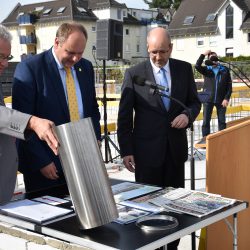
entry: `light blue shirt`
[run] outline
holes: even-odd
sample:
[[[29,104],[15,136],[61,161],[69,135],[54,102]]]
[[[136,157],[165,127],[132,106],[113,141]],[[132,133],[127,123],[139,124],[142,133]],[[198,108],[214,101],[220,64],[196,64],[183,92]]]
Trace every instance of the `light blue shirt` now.
[[[81,92],[78,79],[77,78],[76,71],[74,67],[71,67],[71,72],[74,80],[76,91],[78,107],[79,112],[80,116],[80,119],[84,118],[84,110],[83,105]],[[57,65],[59,72],[63,85],[65,95],[67,103],[68,103],[67,89],[66,84],[66,72],[63,65],[59,62],[55,54],[54,49],[53,47],[52,49],[52,53]]]
[[[168,92],[170,96],[171,94],[171,75],[170,73],[169,60],[166,65],[163,67],[165,70],[166,75],[168,84],[169,91]],[[156,67],[152,61],[150,58],[150,60],[153,71],[154,76],[156,83],[160,85],[161,84],[160,81],[160,76],[159,78],[160,72],[160,68]]]

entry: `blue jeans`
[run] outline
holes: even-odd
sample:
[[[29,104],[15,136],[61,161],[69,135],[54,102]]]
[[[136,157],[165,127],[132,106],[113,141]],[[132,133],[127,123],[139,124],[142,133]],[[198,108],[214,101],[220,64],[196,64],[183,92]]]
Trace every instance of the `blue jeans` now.
[[[202,131],[202,135],[203,137],[209,135],[210,133],[210,124],[213,108],[215,105],[217,112],[218,122],[218,126],[219,130],[222,130],[226,128],[226,116],[225,118],[226,111],[226,107],[224,107],[220,104],[210,103],[204,103],[203,106],[203,120]]]

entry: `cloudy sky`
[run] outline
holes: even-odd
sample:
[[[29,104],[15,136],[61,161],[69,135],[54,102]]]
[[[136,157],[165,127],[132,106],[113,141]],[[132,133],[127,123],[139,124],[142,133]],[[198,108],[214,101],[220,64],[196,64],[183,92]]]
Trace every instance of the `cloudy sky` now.
[[[49,0],[3,0],[1,1],[0,16],[0,22],[2,22],[14,8],[17,4],[18,2],[22,5],[41,2],[46,2]],[[129,8],[148,9],[148,5],[143,2],[145,1],[141,0],[115,0],[121,3],[125,3]]]

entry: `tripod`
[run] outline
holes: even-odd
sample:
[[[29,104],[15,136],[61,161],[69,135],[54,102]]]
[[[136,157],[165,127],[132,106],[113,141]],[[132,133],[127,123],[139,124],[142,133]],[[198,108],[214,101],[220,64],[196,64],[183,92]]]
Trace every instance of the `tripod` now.
[[[102,99],[104,114],[104,134],[101,139],[102,142],[104,139],[105,153],[105,163],[108,163],[109,161],[113,162],[112,154],[111,151],[109,143],[111,143],[115,150],[119,153],[120,153],[120,151],[118,147],[116,145],[111,139],[109,135],[108,129],[107,116],[107,94],[106,96],[107,91],[106,74],[106,62],[107,61],[103,60],[103,101]]]

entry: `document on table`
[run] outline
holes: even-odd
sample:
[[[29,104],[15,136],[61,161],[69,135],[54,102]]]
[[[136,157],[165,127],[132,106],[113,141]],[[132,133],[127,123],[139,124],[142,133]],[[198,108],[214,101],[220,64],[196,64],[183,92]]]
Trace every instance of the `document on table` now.
[[[22,200],[11,202],[3,206],[0,206],[0,211],[4,214],[6,214],[15,217],[21,218],[40,223],[53,219],[57,217],[63,216],[67,214],[72,212],[72,210],[54,206],[26,199],[25,199],[23,200]]]
[[[145,211],[131,207],[124,206],[120,205],[117,204],[117,208],[119,215],[119,216],[114,222],[121,224],[128,224],[135,221],[141,217],[151,214],[150,212],[146,211]]]
[[[68,200],[67,200],[51,196],[45,195],[47,196],[43,196],[32,199],[32,200],[44,203],[51,205],[57,206],[58,205],[65,204],[63,203],[67,203],[70,201]]]
[[[202,217],[221,209],[234,203],[236,200],[209,193],[197,191],[190,191],[183,189],[176,189],[154,198],[149,201],[158,206],[175,211],[183,213],[192,215],[198,217]]]
[[[112,186],[112,192],[113,192],[116,203],[136,197],[153,192],[162,189],[161,187],[154,186],[141,184],[137,183],[127,182],[123,182],[119,184],[117,184]]]

